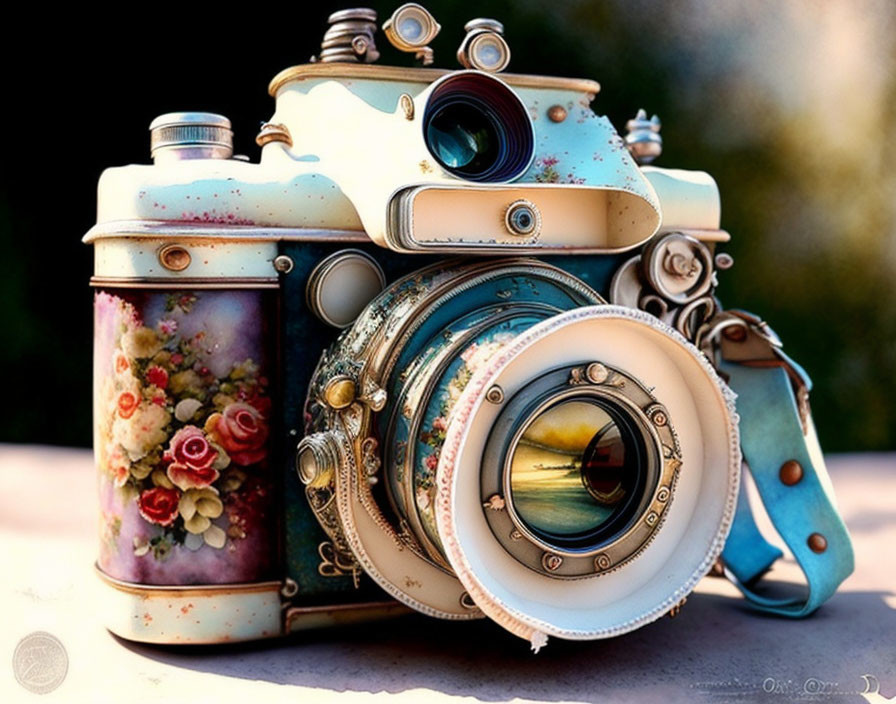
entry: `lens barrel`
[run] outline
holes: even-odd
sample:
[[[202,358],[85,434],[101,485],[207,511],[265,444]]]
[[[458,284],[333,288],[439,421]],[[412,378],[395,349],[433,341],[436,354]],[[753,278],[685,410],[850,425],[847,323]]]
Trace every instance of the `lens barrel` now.
[[[423,120],[424,137],[428,148],[440,165],[454,175],[467,180],[479,182],[499,182],[510,181],[522,175],[531,163],[534,155],[534,130],[527,110],[517,95],[502,82],[487,75],[475,73],[461,73],[445,80],[435,88],[427,103]]]

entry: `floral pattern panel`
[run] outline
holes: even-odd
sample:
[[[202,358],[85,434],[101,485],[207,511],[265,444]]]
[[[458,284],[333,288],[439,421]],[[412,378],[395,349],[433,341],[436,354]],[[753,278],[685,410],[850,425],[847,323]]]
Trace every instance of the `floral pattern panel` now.
[[[113,578],[144,584],[171,585],[235,583],[271,578],[276,564],[277,532],[271,453],[270,346],[268,324],[274,310],[270,292],[209,290],[192,292],[108,290],[95,295],[94,444],[98,467],[101,517],[99,567]]]

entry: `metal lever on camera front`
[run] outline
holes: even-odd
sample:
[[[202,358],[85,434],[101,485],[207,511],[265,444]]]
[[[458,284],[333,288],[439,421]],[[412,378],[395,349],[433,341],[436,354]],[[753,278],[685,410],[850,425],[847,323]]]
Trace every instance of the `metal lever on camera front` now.
[[[771,599],[754,591],[755,583],[783,553],[765,541],[757,528],[743,487],[734,521],[722,555],[727,575],[756,609],[791,617],[806,617],[831,596],[855,566],[852,547],[846,528],[836,509],[831,485],[807,404],[811,382],[803,369],[784,354],[778,337],[761,319],[744,312],[727,311],[718,315],[705,326],[701,336],[704,350],[714,347],[716,364],[738,396],[736,401],[743,454],[765,508],[776,529],[796,559],[807,580],[808,593],[805,598]]]

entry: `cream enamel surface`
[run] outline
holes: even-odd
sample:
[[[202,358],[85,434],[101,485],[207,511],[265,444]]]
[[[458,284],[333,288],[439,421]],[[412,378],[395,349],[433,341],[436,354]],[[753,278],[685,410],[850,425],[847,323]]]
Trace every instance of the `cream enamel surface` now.
[[[260,240],[256,241],[230,242],[208,239],[202,240],[186,238],[182,240],[162,239],[104,238],[95,242],[95,276],[114,278],[161,278],[170,279],[173,285],[176,280],[203,277],[276,279],[277,273],[273,266],[273,260],[277,255],[277,242]],[[160,264],[159,252],[162,247],[171,244],[182,245],[190,255],[190,265],[182,271],[170,271]]]
[[[150,587],[143,590],[120,589],[111,583],[105,583],[101,588],[104,594],[104,624],[116,635],[141,642],[199,644],[251,640],[282,635],[280,583],[270,583],[265,589],[258,585],[245,589],[223,587],[203,589],[161,589]]]
[[[641,243],[657,226],[657,212],[643,199],[621,191],[563,185],[533,184],[520,184],[514,187],[465,189],[444,187],[421,190],[414,198],[413,235],[417,243],[437,245],[462,242],[512,246],[575,247],[609,250],[627,249]],[[537,208],[542,220],[540,231],[533,236],[519,237],[508,231],[504,222],[504,215],[511,203],[520,199],[528,200]],[[638,223],[637,228],[629,223]]]
[[[706,172],[645,166],[641,170],[653,187],[661,205],[662,217],[661,232],[665,232],[683,229],[717,230],[720,226],[721,208],[720,194],[715,180]]]

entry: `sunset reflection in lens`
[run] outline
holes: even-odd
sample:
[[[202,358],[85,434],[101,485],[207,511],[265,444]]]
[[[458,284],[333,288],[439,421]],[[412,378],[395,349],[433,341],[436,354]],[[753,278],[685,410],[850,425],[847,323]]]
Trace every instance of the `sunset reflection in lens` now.
[[[618,415],[596,401],[575,399],[560,403],[543,412],[528,425],[514,449],[510,464],[510,482],[513,504],[518,516],[533,532],[549,540],[553,537],[565,540],[593,535],[627,504],[636,484],[640,470],[635,440],[630,428],[617,420]]]

